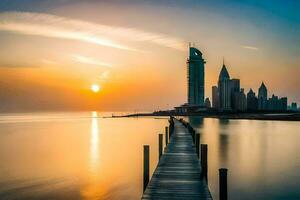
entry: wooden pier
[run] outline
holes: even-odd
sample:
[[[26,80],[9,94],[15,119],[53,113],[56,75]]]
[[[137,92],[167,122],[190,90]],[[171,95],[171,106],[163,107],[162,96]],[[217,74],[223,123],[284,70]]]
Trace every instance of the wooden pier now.
[[[212,199],[207,183],[207,163],[203,165],[199,159],[200,154],[204,159],[208,155],[201,155],[207,153],[207,146],[202,148],[204,152],[199,153],[200,150],[199,145],[199,134],[198,136],[190,125],[182,120],[180,121],[174,118],[171,118],[169,132],[165,134],[169,138],[169,142],[161,156],[158,164],[149,183],[147,182],[149,179],[149,166],[145,166],[145,161],[144,162],[144,192],[141,199],[178,199],[191,200]],[[149,154],[146,153],[146,159],[149,158]],[[144,149],[144,160],[145,158],[145,147]],[[147,172],[145,176],[145,167]],[[146,149],[150,147],[147,145]]]

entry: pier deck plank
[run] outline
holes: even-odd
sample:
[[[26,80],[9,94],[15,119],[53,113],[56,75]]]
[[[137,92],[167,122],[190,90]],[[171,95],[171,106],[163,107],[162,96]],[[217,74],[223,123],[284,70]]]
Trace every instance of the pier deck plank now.
[[[196,153],[191,134],[188,131],[179,121],[175,120],[175,127],[170,142],[165,149],[165,151],[161,158],[155,171],[141,199],[168,199],[201,200],[212,199],[209,189],[205,180],[200,177],[201,173],[201,166]]]

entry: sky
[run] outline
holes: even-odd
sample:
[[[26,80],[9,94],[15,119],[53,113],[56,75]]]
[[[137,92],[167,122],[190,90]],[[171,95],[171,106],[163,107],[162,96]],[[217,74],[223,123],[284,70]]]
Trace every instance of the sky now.
[[[166,0],[162,1],[146,0],[0,0],[0,111],[14,112],[31,111],[72,110],[129,111],[137,112],[171,108],[187,101],[186,61],[188,53],[188,43],[192,42],[202,53],[206,61],[205,72],[205,95],[211,98],[211,87],[216,84],[223,58],[231,77],[241,79],[241,85],[247,93],[251,87],[256,92],[262,81],[266,84],[270,95],[287,96],[290,102],[300,103],[300,11],[300,2],[296,0],[229,0],[225,1],[193,0]],[[98,85],[101,89],[96,93],[91,90],[92,85]]]

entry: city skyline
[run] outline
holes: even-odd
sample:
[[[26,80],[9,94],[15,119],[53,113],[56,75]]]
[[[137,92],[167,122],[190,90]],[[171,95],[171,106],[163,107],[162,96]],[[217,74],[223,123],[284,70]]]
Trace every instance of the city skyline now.
[[[213,86],[211,90],[212,94],[212,108],[221,112],[226,111],[240,111],[244,112],[248,111],[252,112],[261,111],[287,111],[290,105],[291,109],[293,106],[297,109],[297,105],[294,101],[289,105],[287,96],[281,97],[276,96],[274,93],[272,95],[268,95],[268,90],[263,80],[260,86],[257,90],[257,96],[251,87],[246,94],[244,89],[240,83],[241,79],[231,78],[223,59],[223,63],[219,75],[218,84]]]
[[[70,0],[65,1],[55,0],[31,1],[14,0],[0,2],[0,40],[1,44],[0,63],[0,72],[1,80],[0,87],[1,111],[68,110],[87,110],[96,109],[106,111],[122,111],[167,109],[186,101],[187,92],[186,73],[186,62],[188,43],[192,40],[201,51],[206,59],[205,96],[211,99],[211,88],[216,82],[223,56],[232,76],[242,80],[241,84],[246,92],[251,88],[258,88],[262,80],[268,85],[269,92],[289,97],[289,103],[300,101],[300,81],[297,76],[300,72],[299,63],[299,51],[300,15],[296,8],[300,6],[298,1],[293,1],[283,4],[276,1],[236,1],[220,2],[216,4],[209,1],[161,2],[149,1],[100,1],[90,0],[84,1]]]

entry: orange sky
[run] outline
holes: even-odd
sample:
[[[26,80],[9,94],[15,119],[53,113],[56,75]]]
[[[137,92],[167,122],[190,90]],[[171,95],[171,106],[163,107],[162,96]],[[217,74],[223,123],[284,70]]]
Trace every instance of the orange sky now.
[[[62,110],[140,111],[145,110],[153,110],[169,108],[186,102],[186,63],[188,41],[193,41],[202,52],[207,62],[206,67],[206,96],[211,97],[211,86],[216,83],[223,56],[231,77],[240,78],[242,86],[248,91],[251,86],[256,91],[262,80],[266,83],[270,93],[289,97],[289,102],[294,101],[300,102],[299,57],[299,45],[294,44],[290,32],[284,32],[276,33],[276,29],[281,25],[287,26],[281,18],[281,24],[270,24],[269,27],[259,26],[248,19],[233,18],[215,9],[209,10],[200,5],[192,8],[173,6],[146,4],[116,4],[90,2],[89,1],[55,6],[32,11],[8,11],[0,13],[0,41],[1,45],[0,60],[0,99],[1,103],[0,110],[7,111]],[[90,90],[91,84],[98,84],[101,88],[100,92],[96,94]],[[268,19],[263,16],[263,20],[268,23]]]

